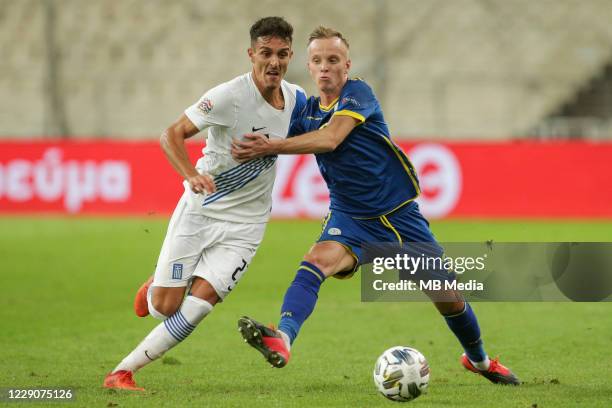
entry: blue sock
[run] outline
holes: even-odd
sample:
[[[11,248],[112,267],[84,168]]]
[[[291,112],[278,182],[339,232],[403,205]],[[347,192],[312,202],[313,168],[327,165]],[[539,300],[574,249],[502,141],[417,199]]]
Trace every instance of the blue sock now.
[[[445,316],[444,317],[448,326],[453,332],[463,347],[468,358],[473,362],[479,362],[484,361],[487,355],[484,350],[480,330],[477,319],[469,303],[465,302],[464,310],[460,313],[455,315]]]
[[[300,266],[293,281],[287,290],[281,310],[281,317],[278,328],[288,335],[292,345],[302,325],[310,315],[314,309],[318,296],[319,289],[325,278],[324,274],[314,265],[308,262],[303,261]]]

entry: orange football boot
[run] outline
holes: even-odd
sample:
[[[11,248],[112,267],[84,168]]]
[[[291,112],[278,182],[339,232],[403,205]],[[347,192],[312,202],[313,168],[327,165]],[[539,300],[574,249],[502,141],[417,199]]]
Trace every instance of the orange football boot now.
[[[267,327],[254,320],[244,316],[239,319],[238,324],[238,329],[246,342],[261,353],[265,358],[273,367],[280,368],[284,367],[288,362],[290,358],[290,353],[285,344],[280,334],[273,326]]]
[[[153,281],[153,275],[148,280],[144,282],[138,290],[135,297],[134,302],[134,308],[135,314],[139,317],[145,317],[149,314],[147,298],[147,293]]]
[[[480,370],[473,366],[466,354],[463,354],[460,361],[463,366],[468,370],[483,376],[493,383],[501,384],[520,385],[521,383],[519,379],[506,367],[499,362],[498,358],[492,359],[490,361],[490,365],[488,370]]]
[[[135,382],[133,378],[133,374],[131,371],[121,370],[114,373],[110,373],[106,376],[103,384],[104,388],[120,389],[138,391],[144,391],[144,388],[138,387]]]

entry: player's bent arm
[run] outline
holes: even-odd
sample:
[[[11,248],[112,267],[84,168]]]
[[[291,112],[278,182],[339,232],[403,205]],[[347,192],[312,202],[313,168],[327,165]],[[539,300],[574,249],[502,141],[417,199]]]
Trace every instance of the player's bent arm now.
[[[210,193],[215,191],[215,186],[211,177],[207,175],[200,175],[190,161],[185,144],[185,139],[189,138],[198,133],[199,130],[184,113],[173,124],[164,131],[160,138],[160,145],[168,160],[176,171],[186,180],[188,181],[192,190],[197,193],[201,193],[206,191]]]
[[[333,116],[326,127],[318,130],[294,137],[278,140],[271,140],[273,154],[296,154],[319,153],[331,152],[337,148],[360,122],[355,118],[348,116]]]
[[[296,154],[323,153],[333,151],[341,144],[356,125],[360,122],[353,118],[348,116],[334,116],[330,121],[328,126],[318,130],[287,139],[269,139],[260,134],[248,134],[244,135],[244,141],[233,140],[232,145],[232,155],[235,160],[244,162],[253,159],[270,155],[283,154]]]

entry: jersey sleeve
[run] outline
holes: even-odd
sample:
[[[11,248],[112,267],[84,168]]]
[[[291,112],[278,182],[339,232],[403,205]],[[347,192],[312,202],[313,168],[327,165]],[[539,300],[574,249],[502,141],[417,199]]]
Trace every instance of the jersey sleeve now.
[[[345,116],[349,116],[355,118],[361,123],[365,122],[368,117],[376,111],[378,103],[376,98],[371,88],[362,80],[350,80],[345,86],[341,93],[337,108],[334,115]]]
[[[237,109],[231,87],[228,83],[224,83],[213,88],[207,92],[195,103],[187,108],[184,112],[189,119],[200,131],[211,126],[232,127],[236,124],[237,116]]]
[[[288,137],[296,136],[305,133],[302,121],[304,112],[305,112],[307,103],[306,94],[303,89],[298,87],[296,90],[296,102],[291,116],[289,129],[288,133]]]

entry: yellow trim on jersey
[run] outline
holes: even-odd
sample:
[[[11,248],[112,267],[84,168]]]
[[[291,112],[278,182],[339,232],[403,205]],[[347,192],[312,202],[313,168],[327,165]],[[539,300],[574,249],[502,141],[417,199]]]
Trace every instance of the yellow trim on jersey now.
[[[401,237],[397,230],[396,230],[385,215],[383,215],[379,217],[384,226],[385,226],[393,231],[397,237],[399,243],[402,244],[403,242]]]
[[[326,227],[331,217],[332,211],[330,210],[326,216],[325,215],[323,222],[322,229],[323,231]]]
[[[331,217],[332,211],[330,210],[327,215],[323,218],[321,230],[319,238],[323,234]]]
[[[337,241],[334,242],[337,242],[345,248],[354,259],[355,261],[355,266],[351,272],[350,276],[346,276],[346,274],[344,277],[340,276],[337,278],[341,279],[348,278],[352,276],[357,270],[359,267],[359,260],[357,256],[353,251],[352,248],[347,245]],[[342,274],[347,272],[340,272]]]
[[[410,178],[413,184],[418,198],[421,192],[418,183],[415,179],[411,170],[413,166],[405,156],[389,138],[382,136],[384,140],[388,143],[392,150],[394,151]],[[407,164],[404,159],[409,162]]]
[[[319,274],[314,270],[311,268],[307,266],[301,265],[303,266],[300,266],[299,270],[305,270],[312,273],[314,275],[322,282],[323,280]]]
[[[377,217],[363,218],[366,219],[377,218],[381,216],[386,216],[394,212],[413,201],[418,197],[416,196],[400,204],[392,209],[381,215]]]
[[[403,166],[405,170],[408,174],[412,182],[416,192],[416,196],[412,198],[407,200],[390,210],[380,215],[369,217],[351,217],[357,219],[373,219],[393,213],[407,204],[417,199],[421,192],[418,183],[415,179],[412,172],[409,170],[413,167],[408,158],[401,152],[389,138],[381,136],[389,145],[400,161]],[[407,165],[404,159],[404,157],[408,163]]]
[[[340,97],[336,97],[329,105],[325,106],[321,105],[320,100],[319,98],[319,108],[324,111],[327,112],[331,111],[336,103],[338,102],[339,98]]]
[[[363,123],[365,122],[365,117],[362,115],[358,113],[348,110],[342,110],[334,113],[332,116],[337,116],[335,115],[342,116],[349,116],[354,118]]]

